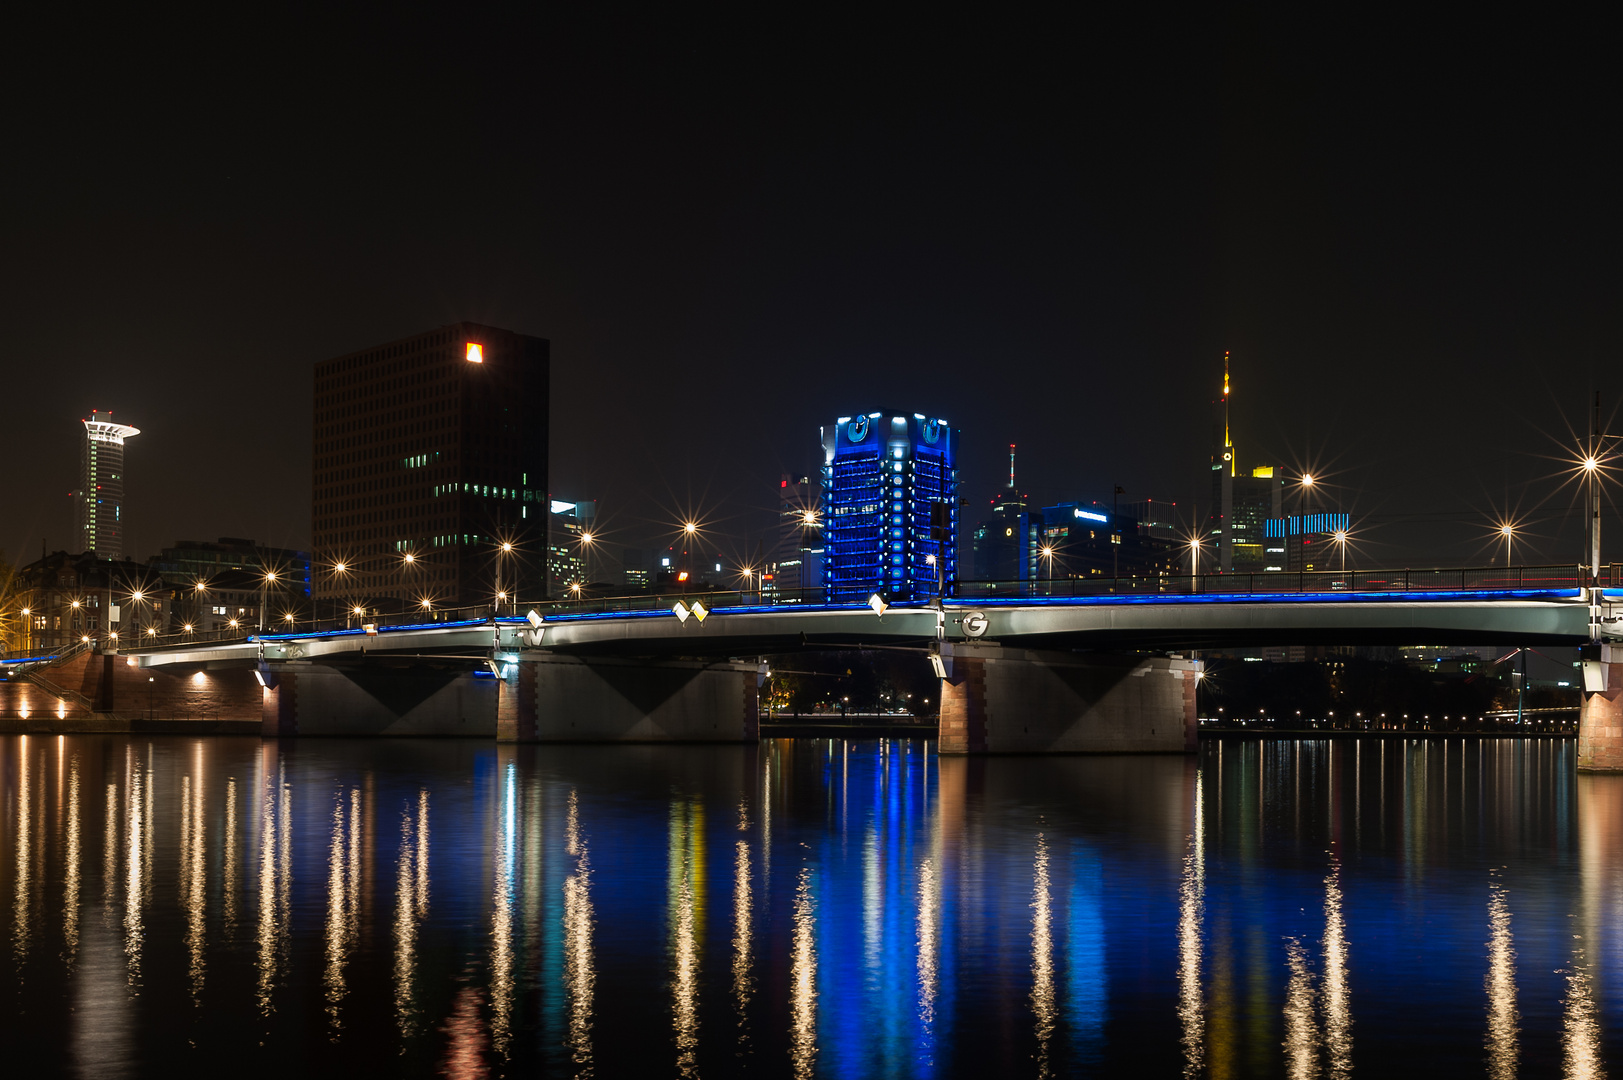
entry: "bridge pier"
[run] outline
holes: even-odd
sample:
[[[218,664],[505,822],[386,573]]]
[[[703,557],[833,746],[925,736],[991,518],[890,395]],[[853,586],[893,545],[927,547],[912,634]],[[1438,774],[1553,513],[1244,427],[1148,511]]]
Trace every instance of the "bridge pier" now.
[[[762,667],[756,662],[585,658],[528,649],[517,662],[504,665],[496,711],[496,737],[499,742],[752,742],[759,738],[759,687]]]
[[[1127,654],[1043,652],[983,644],[952,644],[944,652],[950,653],[950,672],[941,682],[940,753],[945,754],[1079,752],[1192,752],[1196,745],[1195,687],[1201,666],[1198,661]]]
[[[1623,648],[1603,645],[1592,647],[1598,655],[1592,658],[1585,652],[1583,662],[1585,687],[1579,718],[1577,770],[1583,772],[1623,772],[1623,661]]]

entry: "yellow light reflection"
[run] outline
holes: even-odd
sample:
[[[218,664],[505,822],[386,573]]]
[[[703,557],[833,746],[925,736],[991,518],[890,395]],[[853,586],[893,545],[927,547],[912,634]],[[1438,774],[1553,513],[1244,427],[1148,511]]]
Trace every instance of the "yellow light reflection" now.
[[[150,884],[150,842],[151,776],[132,761],[129,775],[128,800],[125,822],[125,908],[124,912],[125,944],[129,983],[132,989],[138,988],[141,980],[142,953],[144,942],[144,903]]]
[[[919,987],[919,1014],[921,1026],[929,1033],[935,1021],[935,1004],[939,982],[938,968],[940,883],[935,862],[928,857],[920,863],[918,888],[917,947],[917,972]]]
[[[222,899],[222,919],[225,935],[229,939],[234,937],[237,914],[238,843],[237,838],[236,787],[234,778],[228,778],[226,786],[223,863],[221,887]]]
[[[18,968],[22,966],[30,946],[31,916],[33,884],[32,872],[33,868],[32,776],[29,764],[29,736],[18,736],[18,770],[15,827],[16,842],[15,856],[13,935],[13,948]]]
[[[103,866],[103,890],[104,912],[111,914],[115,894],[117,877],[117,824],[118,818],[117,785],[109,782],[106,786],[106,799],[103,844],[104,859]]]
[[[1194,799],[1194,822],[1183,864],[1178,929],[1179,965],[1177,975],[1179,987],[1179,1015],[1182,1027],[1182,1043],[1184,1051],[1184,1076],[1192,1078],[1202,1075],[1204,1067],[1204,1006],[1201,982],[1202,968],[1202,924],[1204,911],[1203,794],[1201,770],[1195,772]]]
[[[671,803],[668,846],[667,922],[671,956],[672,1019],[677,1052],[677,1072],[683,1076],[695,1076],[698,1041],[698,979],[705,900],[705,847],[703,806],[694,800],[676,799]]]
[[[590,896],[590,872],[587,848],[579,829],[577,792],[571,791],[569,799],[566,832],[567,853],[576,859],[574,871],[564,880],[564,940],[565,963],[564,979],[568,1002],[568,1032],[566,1041],[579,1075],[588,1075],[592,1066],[591,1030],[595,977],[592,932],[593,912]]]
[[[735,871],[733,901],[734,916],[733,956],[732,965],[734,1002],[738,1014],[740,1051],[747,1040],[746,1024],[753,985],[752,968],[752,934],[753,900],[751,885],[751,858],[747,841],[741,837],[735,844]],[[738,830],[745,831],[750,827],[745,807],[740,804]]]
[[[186,917],[185,943],[188,956],[188,970],[194,1007],[201,1004],[200,998],[204,983],[205,950],[204,945],[206,906],[203,786],[201,782],[201,746],[196,753],[199,780],[194,784],[190,774],[182,776],[181,793],[182,810],[180,846],[180,906]]]
[[[816,957],[814,912],[810,868],[802,867],[794,899],[791,951],[792,963],[790,976],[791,994],[791,1034],[790,1057],[794,1075],[803,1080],[814,1075],[817,1049],[816,1034]]]
[[[64,905],[64,936],[67,961],[71,967],[78,945],[79,897],[81,882],[81,849],[79,755],[74,754],[70,762],[67,794],[68,804],[68,815],[66,835]]]
[[[491,970],[491,1026],[492,1046],[495,1053],[505,1058],[509,1051],[511,1011],[515,993],[514,917],[517,822],[516,764],[509,760],[504,771],[495,856]]]
[[[332,1040],[336,1040],[342,1028],[341,1005],[347,991],[345,966],[358,935],[358,923],[360,864],[361,802],[360,789],[351,787],[347,803],[341,793],[335,801],[329,847],[328,903],[325,932],[326,960],[323,979]]]
[[[1293,1080],[1309,1080],[1318,1074],[1318,1033],[1315,1011],[1315,993],[1305,954],[1298,938],[1287,938],[1287,962],[1289,973],[1284,1007],[1285,1029],[1286,1075]]]
[[[1351,1051],[1352,1047],[1350,1001],[1347,979],[1348,953],[1337,862],[1326,879],[1324,908],[1326,924],[1322,945],[1324,966],[1322,996],[1325,1029],[1324,1038],[1328,1059],[1329,1075],[1335,1080],[1346,1080],[1352,1073]]]
[[[291,792],[284,780],[284,766],[278,761],[274,780],[268,783],[261,802],[257,929],[257,1003],[264,1016],[273,1011],[272,995],[286,953],[290,914],[291,844]]]
[[[1598,1080],[1606,1075],[1603,1062],[1600,1027],[1594,998],[1592,974],[1580,944],[1574,948],[1572,959],[1565,973],[1568,980],[1567,994],[1563,1002],[1563,1022],[1562,1039],[1565,1076],[1574,1080]]]
[[[1046,1078],[1052,1075],[1049,1060],[1049,1042],[1054,1032],[1057,1013],[1054,982],[1052,922],[1048,850],[1044,834],[1038,833],[1034,869],[1032,944],[1033,982],[1031,997],[1038,1046],[1037,1075]]]
[[[1489,969],[1485,982],[1488,999],[1488,1042],[1489,1074],[1492,1080],[1514,1080],[1518,1072],[1519,1028],[1515,974],[1516,955],[1505,887],[1500,881],[1490,883],[1489,906]]]
[[[418,788],[417,793],[417,816],[414,822],[410,814],[400,814],[400,854],[395,863],[394,900],[394,1013],[401,1035],[408,1038],[416,1034],[420,1027],[415,995],[417,972],[417,930],[428,911],[428,788]]]

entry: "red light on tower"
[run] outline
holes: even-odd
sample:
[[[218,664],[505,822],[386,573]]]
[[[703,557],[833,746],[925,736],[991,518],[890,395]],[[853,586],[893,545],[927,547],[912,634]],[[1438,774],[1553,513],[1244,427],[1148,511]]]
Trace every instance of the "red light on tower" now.
[[[477,363],[483,363],[482,346],[477,343],[469,342],[466,346],[466,358],[468,362]]]

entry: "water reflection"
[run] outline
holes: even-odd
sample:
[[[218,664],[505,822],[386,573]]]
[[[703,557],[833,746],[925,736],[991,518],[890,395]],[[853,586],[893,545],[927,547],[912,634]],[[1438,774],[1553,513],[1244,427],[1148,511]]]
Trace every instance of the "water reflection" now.
[[[127,754],[126,771],[128,796],[125,811],[125,892],[124,917],[125,949],[129,984],[132,990],[138,989],[141,981],[142,952],[145,938],[144,907],[150,885],[151,825],[151,771],[139,763],[134,748],[130,747]]]
[[[1284,1002],[1286,1074],[1292,1080],[1307,1080],[1318,1075],[1318,1033],[1315,1012],[1315,995],[1312,978],[1303,948],[1297,938],[1287,938],[1286,952],[1289,975]]]
[[[1347,977],[1348,957],[1339,862],[1335,862],[1324,883],[1325,896],[1324,905],[1325,929],[1322,942],[1324,969],[1323,981],[1324,1041],[1328,1062],[1328,1071],[1333,1080],[1345,1080],[1352,1072],[1352,1021]]]
[[[705,913],[705,850],[703,805],[696,800],[677,799],[671,802],[668,839],[667,930],[671,964],[672,1020],[677,1051],[677,1072],[683,1076],[695,1076],[699,1029],[698,1002],[700,954]]]
[[[1177,977],[1179,989],[1178,1014],[1181,1022],[1184,1057],[1183,1071],[1186,1077],[1198,1077],[1204,1069],[1204,1005],[1201,984],[1202,962],[1202,930],[1204,895],[1204,803],[1201,770],[1195,770],[1194,820],[1183,861],[1183,874],[1179,889],[1178,948],[1178,966]]]
[[[462,1075],[793,1073],[800,1076],[1077,1075],[1326,1076],[1377,1075],[1449,1072],[1437,1062],[1485,1060],[1490,1075],[1617,1075],[1616,989],[1623,778],[1574,778],[1565,743],[1405,743],[1372,744],[1236,743],[1205,748],[1199,759],[940,759],[907,742],[796,741],[762,748],[508,748],[71,737],[0,742],[0,983],[19,1004],[0,1012],[0,1038],[51,1055],[51,1069],[109,1077],[194,1053],[197,1070],[295,1075],[370,1060]],[[389,904],[387,938],[373,941],[372,904]]]
[[[65,958],[70,966],[77,952],[80,900],[81,846],[79,756],[76,752],[70,761],[67,794],[67,818],[63,912],[63,926]]]
[[[261,1013],[267,1015],[273,1010],[272,997],[288,945],[291,879],[291,790],[285,779],[285,765],[278,759],[273,770],[262,764],[266,779],[263,783],[260,808],[257,934],[257,978],[256,1000]]]
[[[415,816],[403,812],[395,887],[395,920],[394,996],[396,1021],[402,1036],[409,1038],[419,1030],[419,1012],[415,1002],[417,947],[420,925],[428,910],[428,790],[419,789]]]
[[[202,749],[200,744],[193,759],[197,780],[189,773],[181,777],[182,810],[180,845],[180,877],[179,904],[186,917],[185,945],[188,959],[188,972],[194,1006],[200,1005],[206,964],[205,945],[206,887],[204,805],[202,775]]]
[[[800,873],[794,899],[790,981],[791,987],[791,1030],[790,1059],[794,1074],[799,1079],[813,1076],[817,1053],[817,964],[814,913],[811,890],[811,870],[804,866]]]
[[[733,902],[734,913],[732,970],[733,978],[732,987],[734,1003],[738,1018],[739,1054],[747,1050],[749,1009],[753,989],[752,962],[752,924],[754,919],[750,851],[748,842],[741,837],[735,841],[735,856]],[[750,826],[746,805],[740,802],[738,818],[738,831],[747,832]]]
[[[346,797],[341,793],[334,800],[328,855],[327,908],[325,929],[326,959],[323,978],[331,1036],[335,1041],[342,1028],[341,1006],[346,994],[345,968],[358,935],[359,889],[361,871],[360,842],[362,826],[361,791],[353,786]]]
[[[1052,1075],[1049,1060],[1049,1041],[1055,1029],[1056,1013],[1053,961],[1052,907],[1050,894],[1049,855],[1045,837],[1040,832],[1037,837],[1034,871],[1032,945],[1032,965],[1033,983],[1031,1001],[1036,1021],[1035,1030],[1038,1046],[1037,1073],[1041,1078]]]
[[[16,823],[13,917],[13,946],[17,967],[21,967],[29,951],[32,916],[31,904],[34,840],[32,778],[29,762],[30,739],[23,735],[19,740],[15,819]]]
[[[518,799],[516,764],[509,761],[502,773],[495,857],[495,882],[492,900],[493,909],[491,959],[491,1038],[494,1051],[505,1059],[509,1052],[511,1013],[515,989],[514,970],[514,916]]]
[[[564,977],[568,1003],[568,1027],[566,1043],[571,1051],[571,1059],[577,1067],[574,1076],[585,1078],[593,1075],[592,1020],[596,976],[593,952],[593,910],[590,893],[590,868],[587,845],[580,829],[578,792],[572,790],[569,797],[566,825],[566,852],[574,859],[574,866],[564,882]]]
[[[1485,980],[1488,1002],[1488,1052],[1489,1074],[1494,1080],[1513,1080],[1517,1074],[1519,1019],[1517,1001],[1515,964],[1516,956],[1511,927],[1511,917],[1504,883],[1495,881],[1490,884],[1489,901],[1489,970]]]

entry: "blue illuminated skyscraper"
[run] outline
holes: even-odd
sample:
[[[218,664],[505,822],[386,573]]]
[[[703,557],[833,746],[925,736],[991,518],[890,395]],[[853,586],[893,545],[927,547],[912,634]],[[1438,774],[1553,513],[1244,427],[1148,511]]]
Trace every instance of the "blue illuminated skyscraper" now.
[[[891,602],[928,599],[936,595],[938,579],[951,583],[957,577],[958,480],[955,463],[957,433],[942,420],[888,411],[843,418],[822,429],[824,509],[824,584],[829,602],[863,601],[876,592]],[[933,515],[944,514],[944,535],[938,540],[932,529]]]

